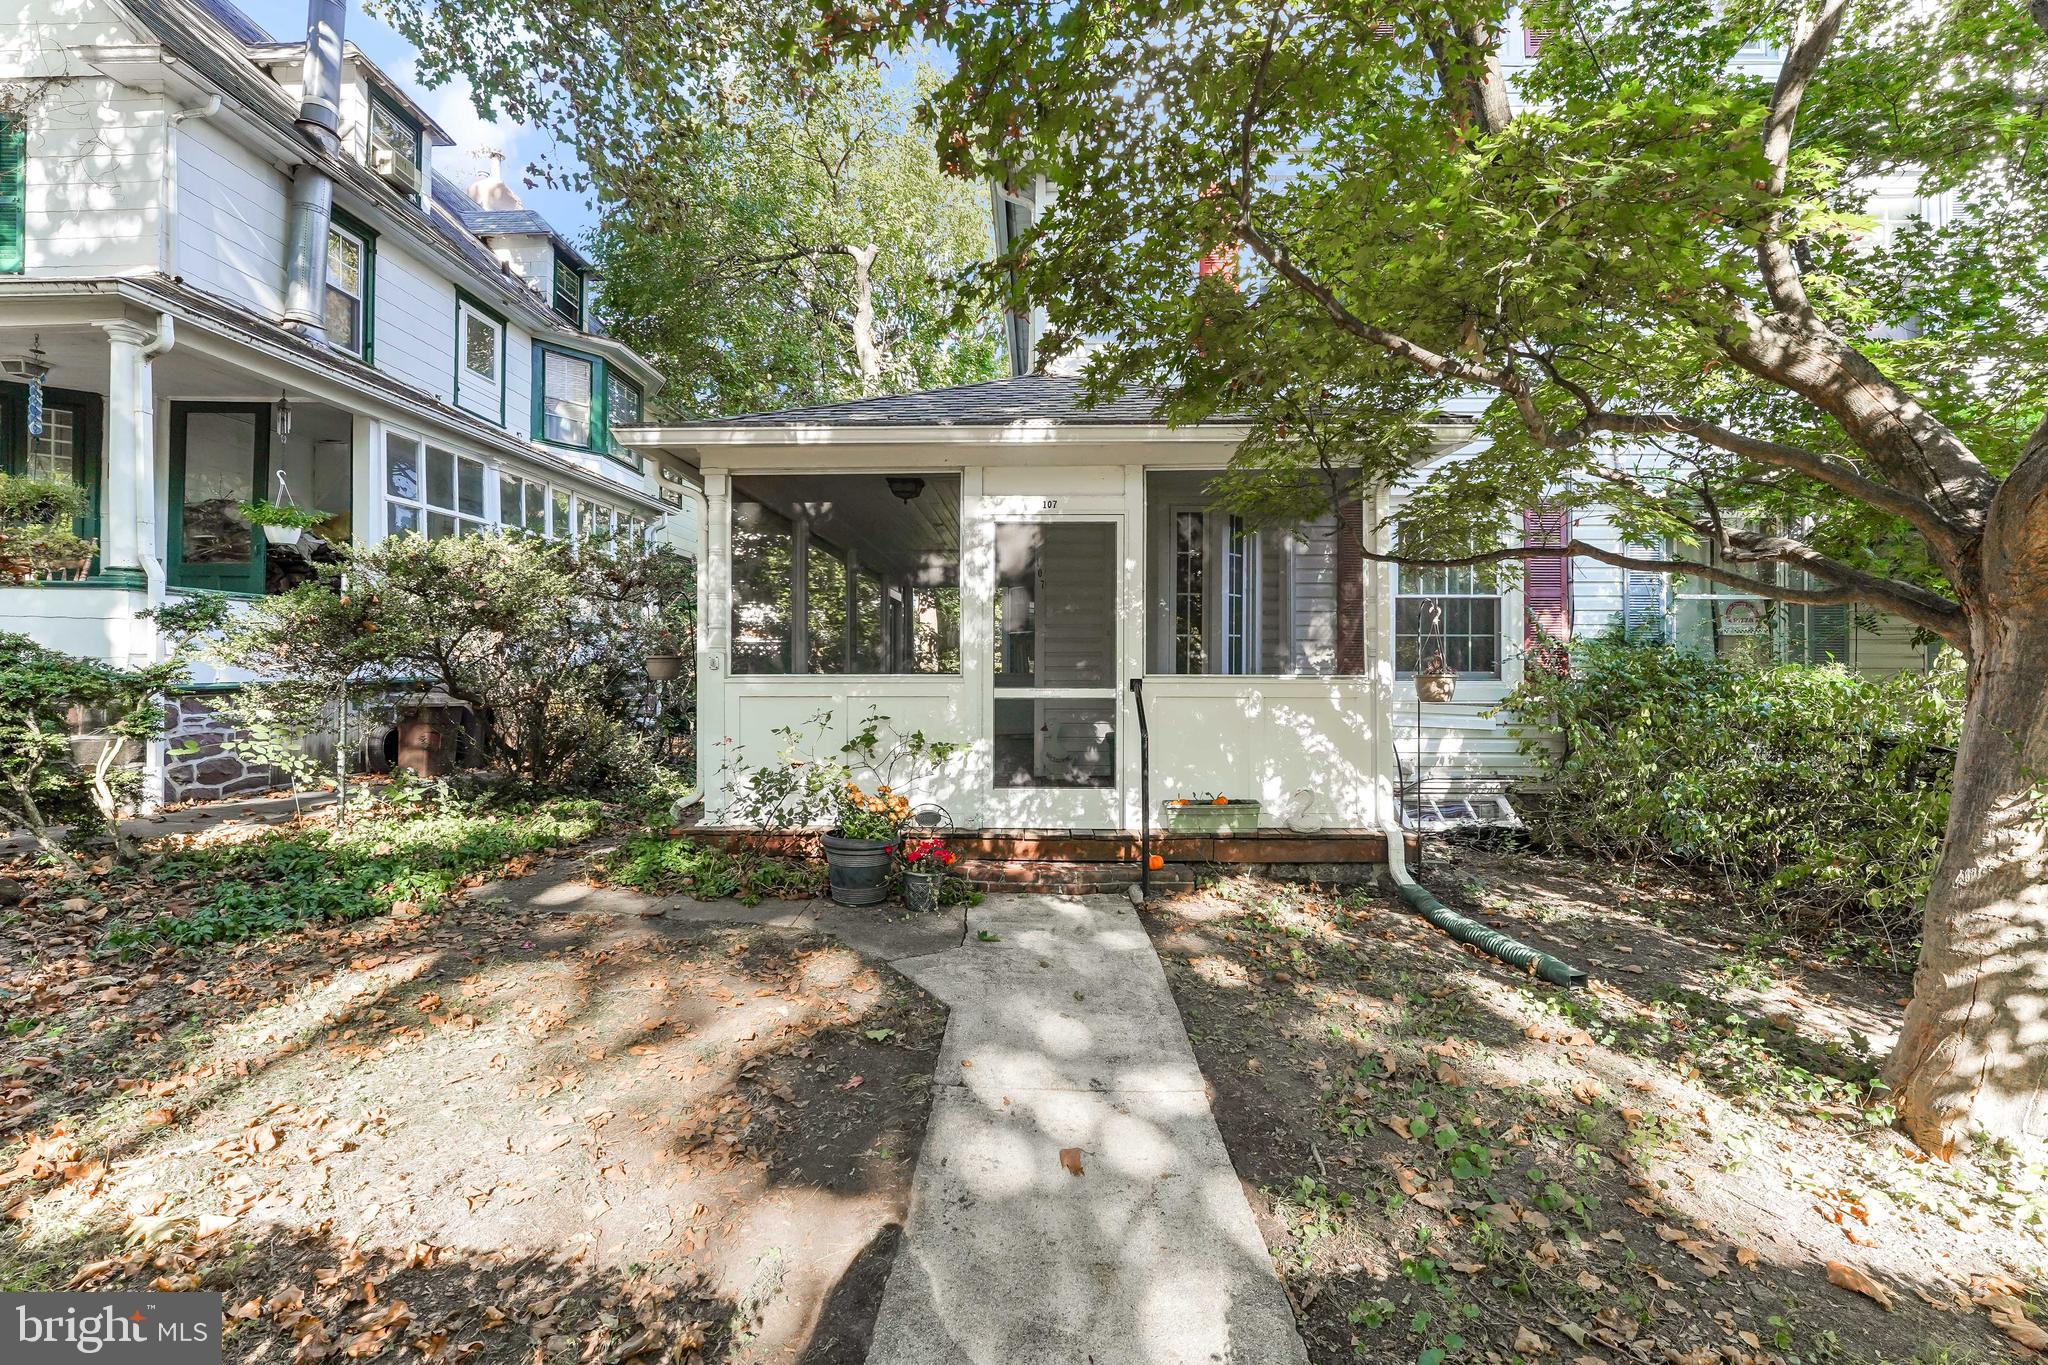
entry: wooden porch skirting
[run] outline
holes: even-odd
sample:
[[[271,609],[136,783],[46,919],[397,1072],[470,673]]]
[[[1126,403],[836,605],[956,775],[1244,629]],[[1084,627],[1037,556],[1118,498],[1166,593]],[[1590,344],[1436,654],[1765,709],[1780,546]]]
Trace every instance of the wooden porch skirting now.
[[[1140,840],[1135,831],[994,829],[933,831],[959,858],[951,873],[979,890],[1033,890],[1071,894],[1117,893],[1139,880]],[[1330,829],[1309,833],[1276,829],[1233,835],[1153,834],[1151,848],[1167,864],[1150,877],[1155,890],[1193,886],[1198,868],[1219,872],[1254,869],[1330,882],[1372,881],[1386,861],[1386,838],[1380,830]],[[787,857],[817,857],[816,833],[767,833],[749,828],[698,826],[681,832],[687,837],[710,846]]]

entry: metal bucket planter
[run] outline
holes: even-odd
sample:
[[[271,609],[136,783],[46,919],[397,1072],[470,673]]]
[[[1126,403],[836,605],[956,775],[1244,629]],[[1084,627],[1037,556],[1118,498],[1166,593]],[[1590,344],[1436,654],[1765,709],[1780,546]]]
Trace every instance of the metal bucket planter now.
[[[652,681],[669,681],[679,676],[682,669],[682,659],[680,655],[672,653],[655,653],[644,656],[643,667],[646,674]]]
[[[904,874],[902,899],[906,908],[913,911],[929,911],[937,907],[940,888],[945,874],[941,872],[929,872],[907,869]]]
[[[828,833],[821,837],[828,867],[829,896],[835,903],[848,906],[873,906],[886,899],[892,845],[890,841],[851,839]]]

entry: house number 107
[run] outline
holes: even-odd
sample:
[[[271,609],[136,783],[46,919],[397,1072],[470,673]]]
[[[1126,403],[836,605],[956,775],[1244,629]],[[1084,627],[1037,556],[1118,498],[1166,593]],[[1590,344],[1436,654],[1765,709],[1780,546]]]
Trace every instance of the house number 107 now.
[[[1046,498],[1041,500],[1041,510],[1056,510],[1059,504],[1058,498]]]

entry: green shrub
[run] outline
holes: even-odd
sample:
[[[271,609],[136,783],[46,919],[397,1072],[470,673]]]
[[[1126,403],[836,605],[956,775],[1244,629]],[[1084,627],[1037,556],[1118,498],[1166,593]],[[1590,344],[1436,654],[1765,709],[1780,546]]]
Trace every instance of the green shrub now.
[[[27,828],[45,854],[75,871],[82,865],[75,848],[91,835],[108,834],[121,862],[135,857],[133,841],[120,829],[119,818],[140,790],[141,772],[131,755],[163,732],[163,692],[181,676],[176,666],[160,665],[132,671],[64,654],[16,634],[0,631],[0,829]],[[83,721],[80,743],[73,743],[73,716]]]
[[[553,849],[586,838],[599,827],[601,811],[595,802],[560,800],[524,810],[491,811],[450,807],[419,815],[385,815],[359,820],[343,828],[296,829],[271,833],[246,842],[198,847],[171,853],[141,878],[147,895],[176,907],[141,926],[118,929],[108,936],[109,947],[123,948],[159,940],[190,947],[239,941],[323,921],[346,921],[386,912],[403,903],[423,912],[439,907],[467,878],[497,869],[514,856]]]
[[[1893,960],[1910,961],[1917,945],[1918,912],[1942,837],[1961,710],[1959,668],[1875,680],[1840,668],[1711,659],[1611,637],[1574,644],[1569,676],[1533,672],[1499,710],[1532,732],[1522,742],[1551,788],[1530,810],[1536,833],[1554,842],[1627,859],[1661,856],[1709,874],[1742,903],[1769,911],[1786,928],[1820,940],[1840,936],[1874,941]]]
[[[822,894],[824,881],[823,865],[713,848],[686,840],[648,834],[628,841],[612,857],[606,870],[611,882],[656,894],[687,894],[699,900],[736,899],[751,906],[763,899],[802,898]]]

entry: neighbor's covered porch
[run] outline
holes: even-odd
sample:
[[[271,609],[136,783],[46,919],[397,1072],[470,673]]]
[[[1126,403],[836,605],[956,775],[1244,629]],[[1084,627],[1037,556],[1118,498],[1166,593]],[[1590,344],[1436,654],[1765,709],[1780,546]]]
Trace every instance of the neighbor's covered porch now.
[[[1165,801],[1215,796],[1257,800],[1263,829],[1375,832],[1393,822],[1393,764],[1384,723],[1395,680],[1392,583],[1356,550],[1374,517],[1363,506],[1292,531],[1255,528],[1208,505],[1203,486],[1228,460],[1234,437],[1131,424],[1118,430],[1017,427],[847,440],[811,433],[680,429],[658,434],[664,448],[698,457],[708,513],[707,561],[700,582],[699,728],[708,819],[719,820],[739,772],[794,752],[827,756],[878,715],[895,731],[964,742],[966,752],[911,786],[913,799],[938,805],[947,826],[994,831],[1122,832],[1140,828],[1146,782],[1133,680],[1141,680],[1149,739],[1151,825],[1161,826]]]

